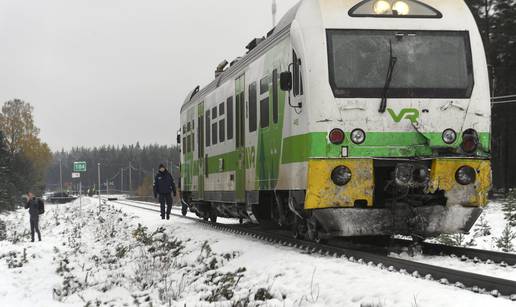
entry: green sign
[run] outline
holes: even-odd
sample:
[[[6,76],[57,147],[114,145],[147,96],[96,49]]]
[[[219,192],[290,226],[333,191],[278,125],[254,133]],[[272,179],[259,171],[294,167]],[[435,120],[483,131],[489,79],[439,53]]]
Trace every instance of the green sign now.
[[[73,171],[76,172],[86,172],[87,170],[87,163],[85,162],[74,162]]]

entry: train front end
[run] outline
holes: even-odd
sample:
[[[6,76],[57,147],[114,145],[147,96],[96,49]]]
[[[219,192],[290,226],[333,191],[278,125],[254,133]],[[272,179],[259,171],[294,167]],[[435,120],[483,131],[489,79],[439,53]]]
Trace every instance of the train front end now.
[[[320,16],[302,19],[293,28],[293,37],[300,39],[296,44],[304,63],[309,128],[311,144],[325,144],[324,148],[313,146],[307,169],[307,189],[303,207],[325,233],[338,236],[370,236],[400,234],[425,237],[468,232],[487,204],[491,181],[490,150],[490,129],[491,119],[488,71],[481,37],[474,19],[463,1],[368,0],[364,1],[310,0],[300,9],[299,16],[309,16],[309,11],[319,10]],[[316,31],[316,27],[322,27],[324,33]],[[322,47],[320,52],[314,50],[316,45]]]

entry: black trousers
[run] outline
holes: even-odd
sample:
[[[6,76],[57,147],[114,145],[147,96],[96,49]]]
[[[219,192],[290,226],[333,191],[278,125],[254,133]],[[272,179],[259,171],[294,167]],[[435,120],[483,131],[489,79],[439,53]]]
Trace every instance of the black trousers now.
[[[37,233],[38,237],[38,238],[41,242],[41,234],[39,228],[39,217],[33,218],[32,216],[30,219],[31,237],[33,243],[35,239],[35,233]]]
[[[159,194],[159,198],[161,213],[161,217],[165,217],[165,212],[167,216],[170,215],[173,201],[171,193],[167,193],[169,194]],[[165,209],[165,204],[166,206],[166,212]]]

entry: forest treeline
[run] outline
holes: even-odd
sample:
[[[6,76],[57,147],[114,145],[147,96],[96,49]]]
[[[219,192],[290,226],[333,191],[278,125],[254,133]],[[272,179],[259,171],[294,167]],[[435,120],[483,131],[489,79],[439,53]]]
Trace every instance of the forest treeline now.
[[[516,0],[465,0],[474,15],[482,35],[487,56],[491,81],[492,96],[497,96],[512,95],[516,94]]]
[[[149,145],[141,146],[138,142],[136,145],[122,146],[106,146],[91,148],[74,148],[69,151],[62,151],[54,153],[53,159],[46,178],[47,188],[51,190],[61,190],[61,174],[63,179],[63,191],[77,191],[81,182],[83,191],[94,189],[98,189],[98,163],[100,163],[101,191],[106,191],[108,186],[109,191],[131,193],[143,196],[152,196],[152,180],[160,164],[165,164],[177,182],[179,175],[179,150],[178,146]],[[87,171],[81,174],[81,179],[72,179],[73,168],[74,162],[87,162]]]

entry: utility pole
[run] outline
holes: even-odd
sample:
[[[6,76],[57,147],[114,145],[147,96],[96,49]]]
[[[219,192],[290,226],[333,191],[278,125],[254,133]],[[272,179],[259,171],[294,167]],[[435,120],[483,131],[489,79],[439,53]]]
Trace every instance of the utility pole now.
[[[60,162],[60,192],[63,192],[63,185],[62,170],[62,160],[60,160],[59,164]]]
[[[100,165],[102,164],[98,163],[98,191],[99,207],[101,204],[101,195],[100,191],[101,187],[101,182]]]
[[[272,3],[272,15],[273,29],[276,25],[276,19],[277,9],[277,5],[276,0],[273,0]]]
[[[121,168],[121,184],[120,189],[121,191],[119,192],[123,193],[123,187],[124,181],[123,183],[124,175],[124,170],[125,169]]]
[[[133,163],[129,162],[129,194],[133,193],[132,192],[132,164]]]

